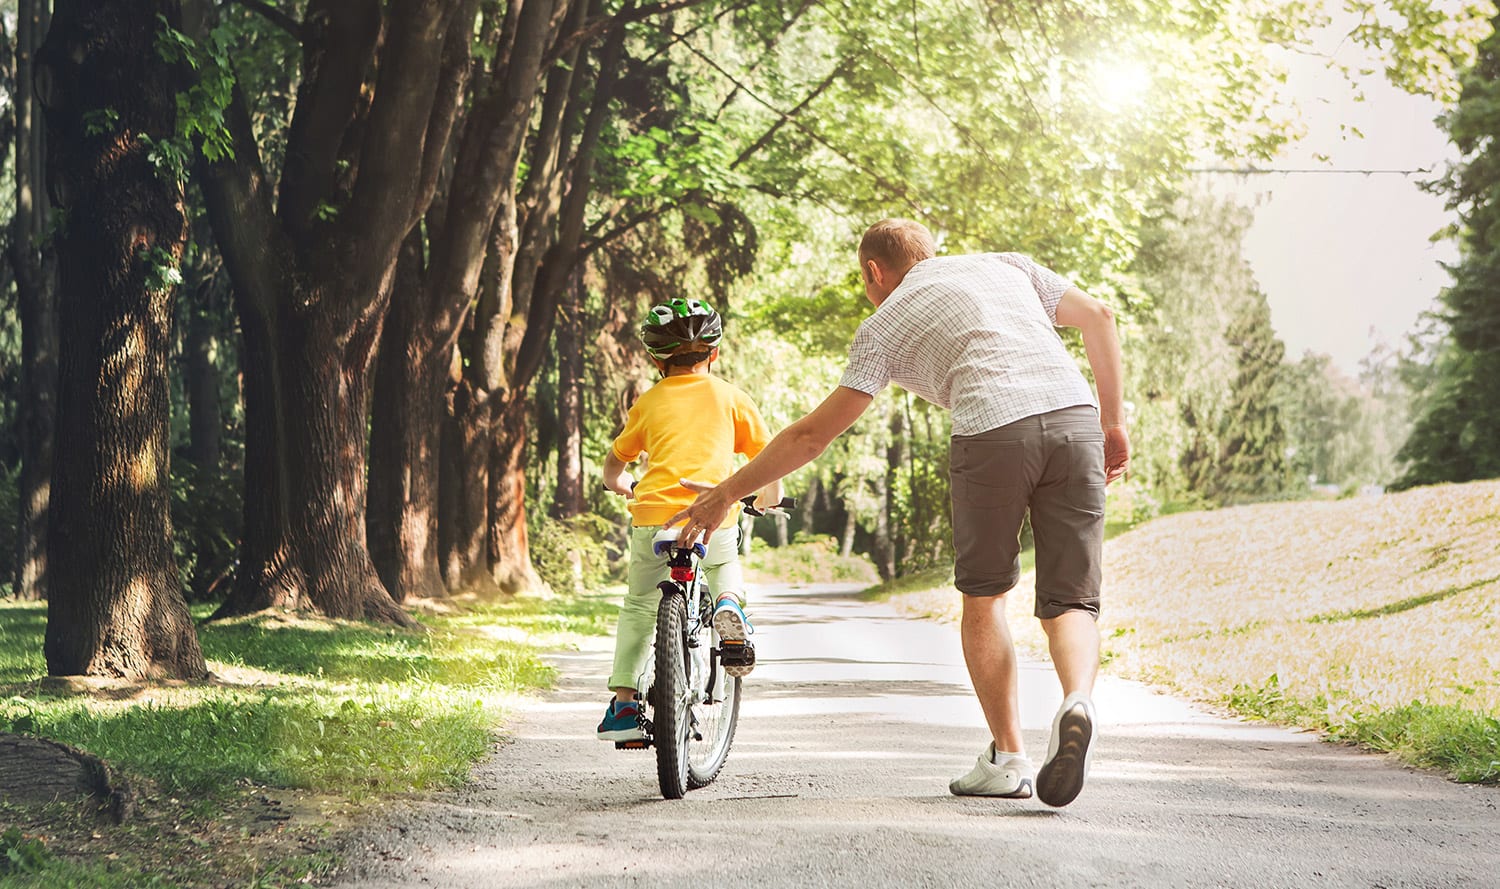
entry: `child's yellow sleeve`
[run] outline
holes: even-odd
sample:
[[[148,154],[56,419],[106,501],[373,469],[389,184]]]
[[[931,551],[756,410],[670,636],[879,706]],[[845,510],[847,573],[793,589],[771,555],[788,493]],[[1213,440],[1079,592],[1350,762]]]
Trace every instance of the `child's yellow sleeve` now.
[[[769,432],[754,403],[746,396],[741,393],[740,402],[735,413],[735,451],[753,459],[766,446],[770,438]]]
[[[625,428],[615,439],[612,447],[614,455],[624,463],[633,463],[645,449],[644,438],[644,425],[638,403],[629,409]]]

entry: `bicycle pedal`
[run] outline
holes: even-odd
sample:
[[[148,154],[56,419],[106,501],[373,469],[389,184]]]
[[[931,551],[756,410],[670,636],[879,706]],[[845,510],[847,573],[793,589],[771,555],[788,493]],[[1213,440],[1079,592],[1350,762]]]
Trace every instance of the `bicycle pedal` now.
[[[626,741],[615,741],[615,748],[623,750],[635,750],[646,749],[651,746],[651,740],[642,738],[644,739],[638,739]]]
[[[756,662],[754,645],[744,640],[721,640],[719,648],[720,662],[730,676],[742,676],[748,674]]]

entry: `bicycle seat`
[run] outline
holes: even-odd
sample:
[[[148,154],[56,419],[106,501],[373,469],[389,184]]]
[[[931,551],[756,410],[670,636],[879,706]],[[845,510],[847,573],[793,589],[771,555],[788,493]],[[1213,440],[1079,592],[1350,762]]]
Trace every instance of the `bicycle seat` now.
[[[657,555],[662,555],[673,549],[677,549],[676,543],[679,535],[680,528],[663,528],[653,536],[652,545],[652,552]],[[706,549],[701,541],[693,544],[692,549],[699,559],[706,557]]]

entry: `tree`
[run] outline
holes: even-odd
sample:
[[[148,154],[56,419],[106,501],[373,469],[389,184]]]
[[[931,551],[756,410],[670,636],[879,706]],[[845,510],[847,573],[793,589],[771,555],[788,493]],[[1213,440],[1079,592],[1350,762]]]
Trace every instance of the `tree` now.
[[[517,282],[536,279],[537,237],[520,241],[514,228],[517,177],[535,104],[546,87],[527,185],[533,224],[540,233],[557,207],[568,146],[568,114],[576,114],[580,93],[573,85],[581,46],[576,45],[540,79],[561,28],[578,29],[587,6],[580,1],[542,0],[521,6],[513,23],[499,4],[486,4],[481,30],[490,62],[472,91],[472,103],[455,146],[451,185],[428,217],[428,251],[417,241],[409,247],[406,264],[410,271],[385,343],[375,408],[370,537],[382,574],[396,597],[444,593],[439,552],[441,410],[459,336],[478,298],[482,324],[518,328],[521,336],[508,337],[493,330],[482,338],[479,360],[452,402],[460,411],[458,438],[469,446],[450,449],[457,462],[442,461],[455,475],[453,492],[467,507],[447,511],[460,526],[448,532],[459,555],[448,586],[497,583],[503,588],[531,587],[534,577],[522,543],[518,560],[506,559],[508,573],[495,577],[475,540],[486,532],[489,498],[486,481],[493,485],[489,429],[496,427],[491,396],[504,382],[517,395],[524,393],[527,380],[507,380],[502,367],[524,353],[537,362],[550,333],[550,301],[537,304],[537,325],[527,334],[531,292]],[[487,258],[493,275],[483,281]]]
[[[1235,371],[1229,390],[1229,403],[1218,428],[1219,453],[1207,492],[1221,503],[1261,499],[1283,493],[1289,482],[1286,460],[1287,437],[1276,395],[1282,378],[1285,348],[1272,329],[1268,304],[1262,292],[1252,289],[1237,306],[1223,337],[1235,361]]]
[[[1407,464],[1398,487],[1500,477],[1500,187],[1500,162],[1493,136],[1500,131],[1500,32],[1492,32],[1480,45],[1475,63],[1464,75],[1458,104],[1440,120],[1462,157],[1434,187],[1448,196],[1448,207],[1457,211],[1462,228],[1459,262],[1449,269],[1454,281],[1440,296],[1447,335],[1436,358],[1434,380],[1419,396],[1419,410],[1411,434],[1397,456]],[[1500,25],[1500,14],[1491,23]]]
[[[1207,192],[1190,190],[1163,206],[1143,229],[1129,290],[1131,320],[1125,330],[1129,392],[1135,406],[1132,432],[1138,457],[1134,462],[1145,483],[1171,499],[1199,497],[1217,501],[1265,497],[1285,489],[1285,435],[1275,398],[1284,348],[1270,326],[1269,308],[1243,256],[1243,241],[1252,217],[1248,210]]]
[[[48,125],[48,182],[52,200],[65,217],[58,233],[60,341],[57,434],[48,535],[49,597],[45,650],[49,674],[200,678],[207,671],[181,589],[172,551],[168,459],[170,329],[174,288],[189,229],[179,170],[162,163],[163,147],[180,138],[178,100],[187,82],[186,61],[177,55],[176,4],[157,0],[81,0],[59,9],[36,58],[37,91]]]
[[[585,318],[584,286],[581,278],[575,278],[559,308],[560,315],[556,333],[557,377],[556,421],[557,481],[553,502],[552,516],[564,519],[581,514],[586,508],[583,468],[583,430]]]
[[[218,615],[245,613],[273,606],[313,608],[331,616],[410,622],[381,583],[366,545],[366,449],[368,380],[389,301],[398,252],[432,201],[468,74],[476,0],[310,0],[302,21],[285,23],[301,44],[303,73],[278,181],[272,179],[252,130],[250,103],[238,85],[226,96],[222,113],[233,153],[204,158],[199,175],[218,245],[232,280],[244,338],[246,423],[245,526],[236,581]]]
[[[16,210],[11,226],[8,254],[15,276],[22,335],[20,428],[22,469],[19,479],[15,594],[22,599],[45,599],[48,584],[46,532],[50,500],[57,385],[57,311],[55,251],[47,236],[51,222],[44,175],[45,152],[44,131],[33,88],[35,53],[48,29],[50,4],[47,0],[18,0],[15,57],[14,122]]]

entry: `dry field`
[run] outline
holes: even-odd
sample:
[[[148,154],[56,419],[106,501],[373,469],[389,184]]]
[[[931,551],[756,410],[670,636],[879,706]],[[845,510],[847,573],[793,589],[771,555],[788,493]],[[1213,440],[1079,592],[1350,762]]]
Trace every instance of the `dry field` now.
[[[1173,515],[1147,523],[1106,543],[1104,607],[1101,622],[1109,671],[1166,686],[1207,703],[1225,703],[1237,690],[1272,690],[1287,699],[1322,711],[1322,721],[1337,726],[1356,716],[1413,703],[1448,705],[1493,718],[1500,715],[1500,484],[1492,481],[1333,501],[1277,503]],[[1019,643],[1042,652],[1042,635],[1030,615],[1032,591],[1028,574],[1009,607]],[[957,615],[957,595],[949,589],[895,597],[907,608],[952,619]]]

